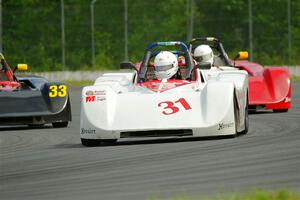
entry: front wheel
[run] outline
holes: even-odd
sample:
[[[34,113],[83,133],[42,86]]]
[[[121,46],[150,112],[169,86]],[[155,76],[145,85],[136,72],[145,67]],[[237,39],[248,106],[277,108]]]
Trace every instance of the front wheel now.
[[[248,99],[248,97],[247,97],[245,110],[244,125],[244,130],[238,133],[241,134],[246,134],[248,131],[249,126],[249,122],[248,107],[248,102],[249,104]]]
[[[69,126],[68,125],[68,121],[64,122],[53,122],[52,125],[54,128],[61,128]]]
[[[276,113],[280,113],[287,112],[289,110],[287,109],[274,109],[273,112]]]
[[[241,134],[246,134],[248,132],[249,124],[248,108],[248,107],[249,106],[246,106],[245,113],[245,118],[244,122],[245,126],[244,130],[239,133]]]
[[[82,145],[90,147],[98,146],[103,145],[112,145],[116,143],[117,139],[87,139],[81,138],[81,141]]]

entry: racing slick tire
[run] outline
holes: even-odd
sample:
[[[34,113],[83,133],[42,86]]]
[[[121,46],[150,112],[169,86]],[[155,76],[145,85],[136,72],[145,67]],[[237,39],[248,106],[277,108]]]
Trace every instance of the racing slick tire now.
[[[54,128],[61,128],[69,126],[68,125],[68,121],[64,121],[66,122],[53,122],[52,125]]]
[[[234,109],[234,116],[235,130],[235,134],[234,135],[230,135],[229,138],[233,138],[237,136],[238,132],[237,131],[237,121],[238,115],[237,111],[238,113],[237,108],[237,102],[235,94],[233,99]]]
[[[245,112],[245,122],[244,120],[245,127],[243,131],[239,132],[239,134],[246,134],[248,131],[249,126],[249,122],[248,107],[248,96],[247,98]]]
[[[90,147],[104,145],[112,145],[116,143],[117,139],[87,139],[81,138],[81,141],[82,145]]]
[[[274,109],[273,112],[276,113],[280,113],[287,112],[289,110],[287,109]]]

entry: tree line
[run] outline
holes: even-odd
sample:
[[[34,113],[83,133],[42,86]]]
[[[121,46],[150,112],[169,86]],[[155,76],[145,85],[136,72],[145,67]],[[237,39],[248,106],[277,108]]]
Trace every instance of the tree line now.
[[[171,41],[178,40],[187,42],[189,32],[191,28],[190,24],[192,19],[193,37],[206,36],[212,36],[220,38],[229,55],[233,57],[239,50],[249,50],[249,29],[248,0],[153,0],[149,1],[128,0],[128,59],[134,62],[141,60],[144,50],[149,43],[156,41]],[[12,65],[23,62],[29,64],[34,71],[56,71],[62,69],[61,10],[61,1],[45,0],[4,0],[2,4],[2,30],[3,52]],[[124,60],[124,48],[125,43],[124,34],[124,0],[109,1],[105,0],[97,0],[94,5],[95,21],[95,42],[96,58],[94,67],[92,63],[91,36],[91,14],[90,0],[64,0],[65,38],[65,47],[66,69],[71,70],[85,70],[118,69],[120,61]],[[253,60],[266,65],[300,65],[300,0],[291,0],[291,49],[288,48],[288,35],[287,0],[252,0],[253,21]],[[188,6],[192,1],[192,11]]]

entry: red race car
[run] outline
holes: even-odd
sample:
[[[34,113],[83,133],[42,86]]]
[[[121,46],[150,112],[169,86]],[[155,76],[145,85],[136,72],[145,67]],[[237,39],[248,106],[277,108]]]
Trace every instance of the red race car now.
[[[286,112],[290,109],[291,105],[291,83],[289,71],[287,67],[271,67],[265,68],[261,65],[257,63],[246,61],[237,61],[229,59],[225,51],[221,42],[217,38],[211,37],[207,37],[203,38],[195,38],[190,41],[190,51],[194,52],[193,50],[199,45],[204,44],[209,45],[213,49],[214,55],[214,66],[215,66],[222,70],[222,66],[230,66],[239,69],[247,71],[249,76],[249,110],[253,110],[255,111],[261,109],[272,110],[275,112]],[[247,52],[242,52],[248,54]]]

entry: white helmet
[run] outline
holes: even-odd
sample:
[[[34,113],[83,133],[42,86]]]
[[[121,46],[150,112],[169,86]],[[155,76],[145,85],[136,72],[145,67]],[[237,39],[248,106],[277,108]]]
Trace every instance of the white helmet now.
[[[158,54],[157,54],[154,60],[155,72],[156,77],[158,80],[167,79],[171,78],[174,74],[175,75],[178,70],[178,64],[177,57],[172,53],[168,51],[162,51]]]
[[[194,56],[193,54],[195,60],[201,64],[204,63],[208,63],[213,64],[213,59],[214,55],[212,50],[210,46],[206,45],[199,45],[199,46],[195,48],[194,52]]]

